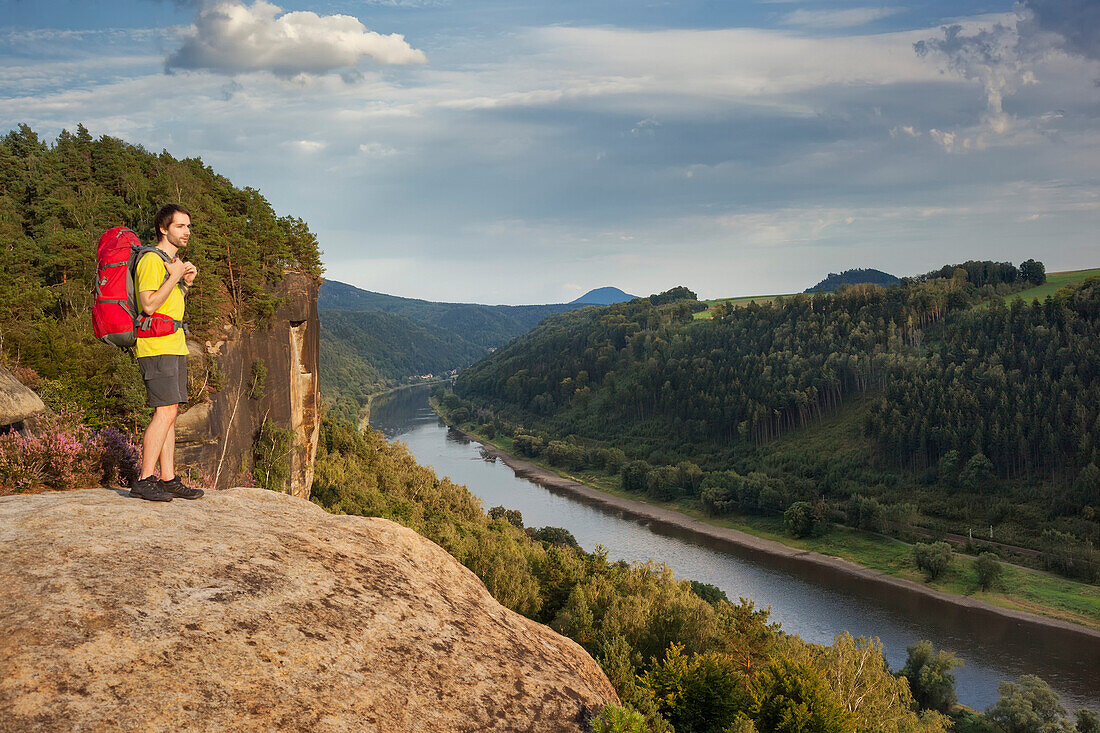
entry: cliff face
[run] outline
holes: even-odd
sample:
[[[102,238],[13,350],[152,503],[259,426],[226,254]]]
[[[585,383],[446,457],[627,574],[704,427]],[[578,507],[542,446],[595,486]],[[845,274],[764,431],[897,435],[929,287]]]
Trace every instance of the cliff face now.
[[[0,587],[0,731],[85,730],[482,731],[486,730],[581,731],[586,714],[618,699],[599,666],[574,642],[497,604],[476,576],[431,541],[387,520],[331,515],[306,501],[259,489],[215,490],[199,501],[158,504],[125,498],[119,491],[97,490],[0,497]]]
[[[196,367],[205,361],[207,369],[193,368],[194,375],[203,374],[225,384],[208,402],[195,405],[181,415],[177,424],[177,451],[181,465],[196,467],[218,488],[227,488],[251,465],[253,443],[266,420],[293,433],[293,446],[289,454],[290,493],[301,498],[309,498],[320,423],[318,364],[319,352],[319,327],[317,300],[319,283],[311,276],[289,272],[284,278],[279,295],[283,299],[270,328],[246,333],[226,325],[223,338],[215,342],[189,342],[191,361]],[[261,380],[256,376],[265,371],[267,375]]]

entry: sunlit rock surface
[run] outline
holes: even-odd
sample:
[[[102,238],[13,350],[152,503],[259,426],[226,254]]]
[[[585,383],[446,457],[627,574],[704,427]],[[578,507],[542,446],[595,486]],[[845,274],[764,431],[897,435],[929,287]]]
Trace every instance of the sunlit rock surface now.
[[[400,525],[381,519],[334,516],[301,499],[257,489],[215,490],[199,501],[144,502],[107,489],[0,497],[0,731],[81,730],[479,731],[483,730],[580,731],[586,712],[618,700],[599,666],[575,643],[499,605],[474,575],[438,546]]]

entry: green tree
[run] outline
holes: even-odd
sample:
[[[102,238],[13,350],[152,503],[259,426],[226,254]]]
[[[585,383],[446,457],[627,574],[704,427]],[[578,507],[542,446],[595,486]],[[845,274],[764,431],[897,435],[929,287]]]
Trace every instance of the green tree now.
[[[953,653],[943,650],[936,651],[931,642],[923,640],[907,648],[907,661],[899,674],[908,680],[914,698],[920,707],[945,713],[949,711],[957,700],[954,675],[951,670],[964,664]]]
[[[950,565],[953,553],[950,544],[941,541],[933,543],[915,543],[912,549],[912,557],[917,567],[925,573],[929,580],[933,580],[939,577]]]
[[[758,730],[779,733],[853,733],[856,729],[853,717],[843,707],[822,676],[809,665],[784,658],[770,664],[755,677],[751,686],[752,702],[752,716]]]
[[[748,709],[750,702],[743,683],[743,677],[734,661],[727,656],[715,653],[684,655],[682,645],[672,644],[661,661],[642,676],[641,684],[652,692],[661,712],[678,733],[721,733],[739,713]]]
[[[1032,259],[1028,259],[1021,263],[1019,269],[1021,278],[1033,285],[1041,285],[1045,283],[1046,279],[1045,265],[1041,262]]]
[[[993,552],[982,552],[974,562],[974,567],[979,586],[983,590],[987,590],[993,586],[999,579],[1002,575],[1003,569],[998,557]]]
[[[1059,704],[1058,697],[1044,680],[1034,675],[1024,675],[1016,682],[1002,682],[998,688],[1001,699],[987,710],[987,716],[998,724],[1005,733],[1055,733],[1068,732],[1072,730],[1066,718],[1066,710]]]
[[[814,506],[807,501],[799,501],[791,504],[784,513],[784,522],[787,529],[793,536],[800,538],[810,536],[814,531],[815,525]]]

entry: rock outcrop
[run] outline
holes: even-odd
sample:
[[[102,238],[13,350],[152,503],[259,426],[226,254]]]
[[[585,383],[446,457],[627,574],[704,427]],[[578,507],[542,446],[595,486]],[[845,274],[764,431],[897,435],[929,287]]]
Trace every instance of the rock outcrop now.
[[[421,731],[581,731],[586,713],[618,699],[600,668],[577,644],[497,604],[474,575],[432,542],[387,520],[331,515],[301,499],[258,489],[215,490],[199,501],[145,502],[104,489],[0,497],[0,588],[0,731],[108,730]]]
[[[0,365],[0,427],[20,424],[29,417],[45,409],[43,402],[33,391],[22,384],[4,367]]]
[[[181,464],[199,469],[217,489],[233,485],[252,464],[253,444],[265,421],[293,433],[293,446],[284,460],[289,461],[289,494],[309,498],[320,425],[320,406],[318,373],[319,327],[317,304],[319,281],[310,275],[286,273],[279,294],[282,301],[268,328],[245,332],[227,325],[222,339],[201,344],[189,341],[190,363],[219,389],[208,402],[197,404],[181,414],[177,423],[177,456]]]

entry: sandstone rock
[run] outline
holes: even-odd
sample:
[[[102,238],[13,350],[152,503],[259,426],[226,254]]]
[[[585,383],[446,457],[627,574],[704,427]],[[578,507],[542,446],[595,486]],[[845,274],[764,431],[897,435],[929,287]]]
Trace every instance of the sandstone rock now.
[[[38,395],[18,381],[6,368],[0,366],[0,426],[19,423],[34,414],[42,411],[46,408]]]
[[[176,461],[184,467],[197,469],[221,488],[233,485],[240,475],[251,467],[253,442],[265,420],[292,432],[295,440],[287,458],[290,477],[287,490],[296,497],[309,498],[320,427],[320,407],[318,371],[319,327],[316,299],[320,281],[308,274],[286,272],[277,294],[281,303],[267,328],[247,332],[226,324],[224,339],[205,346],[189,342],[189,371],[198,379],[211,379],[216,372],[221,387],[204,406],[195,405],[180,416]],[[267,374],[262,396],[248,393],[254,366],[261,362]]]
[[[387,520],[330,515],[305,500],[256,489],[215,490],[199,501],[145,502],[103,489],[0,497],[0,730],[283,731],[580,731],[585,712],[618,700],[598,665],[575,643],[497,604],[476,577],[435,544]]]

